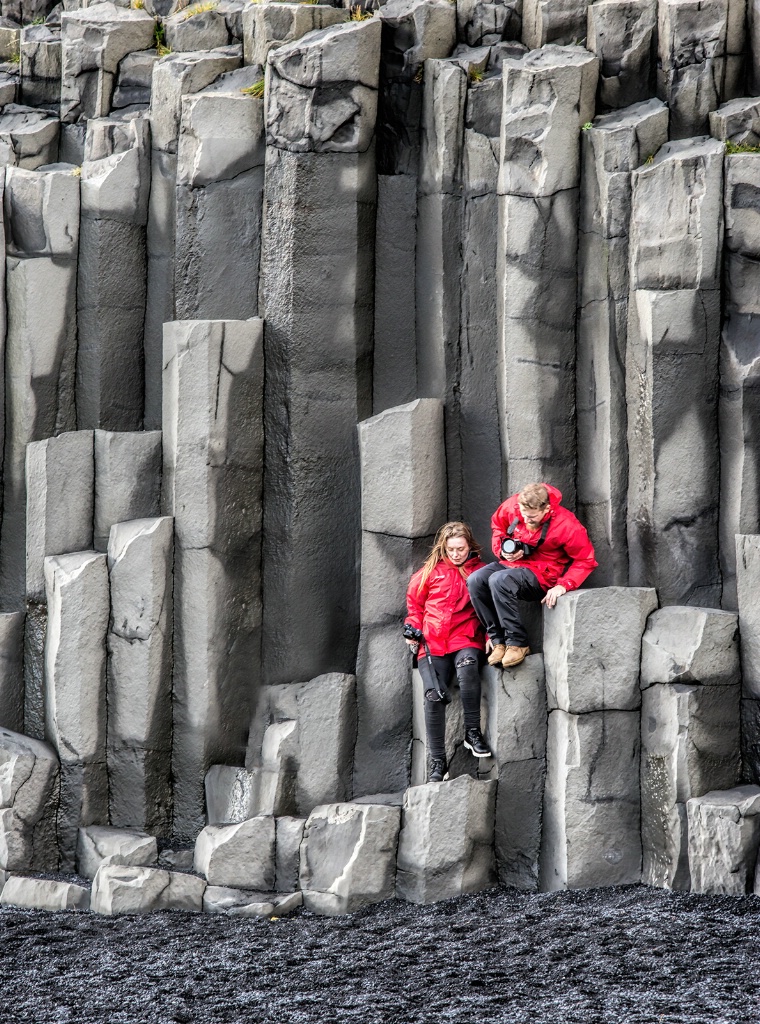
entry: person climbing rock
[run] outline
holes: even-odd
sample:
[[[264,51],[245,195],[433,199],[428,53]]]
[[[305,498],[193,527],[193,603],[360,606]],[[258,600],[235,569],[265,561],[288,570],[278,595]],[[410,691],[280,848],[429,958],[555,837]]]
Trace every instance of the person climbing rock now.
[[[552,609],[560,597],[581,585],[597,565],[592,544],[585,529],[573,513],[561,506],[562,495],[558,489],[545,483],[531,483],[502,503],[492,517],[492,549],[498,559],[470,574],[467,585],[474,608],[487,633],[488,664],[510,667],[520,664],[530,652],[527,635],[518,606],[518,601],[538,601]]]
[[[448,768],[445,749],[445,707],[450,700],[448,687],[454,672],[458,680],[464,713],[465,731],[464,746],[479,758],[492,756],[480,731],[480,669],[484,656],[485,634],[470,601],[467,586],[468,576],[485,566],[469,526],[460,522],[449,522],[439,529],[430,554],[421,569],[412,576],[407,593],[406,642],[413,647],[418,644],[418,664],[425,691],[424,711],[429,759],[428,782],[439,782],[447,778]],[[422,638],[411,639],[408,633],[422,632]]]

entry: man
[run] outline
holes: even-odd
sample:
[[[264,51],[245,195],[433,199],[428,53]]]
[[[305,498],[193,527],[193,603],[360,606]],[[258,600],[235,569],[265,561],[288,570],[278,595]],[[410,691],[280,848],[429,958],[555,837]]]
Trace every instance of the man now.
[[[596,566],[593,547],[585,529],[574,514],[560,504],[562,496],[558,489],[543,483],[532,483],[502,503],[492,517],[492,549],[498,560],[470,574],[468,588],[473,606],[487,633],[488,664],[510,667],[520,664],[530,652],[527,635],[519,613],[518,601],[540,601],[549,608],[555,607],[558,598],[581,585]]]

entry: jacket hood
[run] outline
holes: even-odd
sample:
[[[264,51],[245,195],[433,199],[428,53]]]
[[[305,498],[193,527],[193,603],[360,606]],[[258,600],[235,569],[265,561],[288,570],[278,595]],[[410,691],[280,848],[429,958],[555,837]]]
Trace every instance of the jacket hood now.
[[[545,483],[542,485],[546,487],[549,497],[550,507],[554,510],[561,505],[562,495],[560,490],[552,485]]]

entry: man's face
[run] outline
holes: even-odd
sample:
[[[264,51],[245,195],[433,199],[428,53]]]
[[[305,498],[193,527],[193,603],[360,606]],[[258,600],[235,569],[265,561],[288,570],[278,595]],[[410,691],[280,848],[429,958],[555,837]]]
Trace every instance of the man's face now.
[[[445,546],[446,554],[449,560],[456,566],[461,566],[466,561],[469,554],[469,546],[466,540],[462,537],[454,537],[448,539]]]
[[[521,515],[528,528],[532,530],[537,528],[546,517],[549,511],[549,506],[547,505],[539,509],[529,508],[521,503],[519,503],[519,507]]]

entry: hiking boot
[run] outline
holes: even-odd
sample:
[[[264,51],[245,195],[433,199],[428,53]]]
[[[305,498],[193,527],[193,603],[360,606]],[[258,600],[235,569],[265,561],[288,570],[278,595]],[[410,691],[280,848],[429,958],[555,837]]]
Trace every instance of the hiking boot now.
[[[428,783],[444,781],[448,779],[447,763],[444,758],[432,758],[430,762],[430,767],[428,775]]]
[[[500,664],[506,652],[506,646],[502,643],[496,643],[487,659],[488,665],[492,666]]]
[[[479,758],[492,756],[491,752],[486,744],[479,728],[474,727],[466,730],[464,742],[464,746],[471,751],[474,756]]]
[[[529,646],[522,647],[513,645],[507,646],[501,663],[503,668],[508,668],[513,667],[521,663],[530,652]]]

